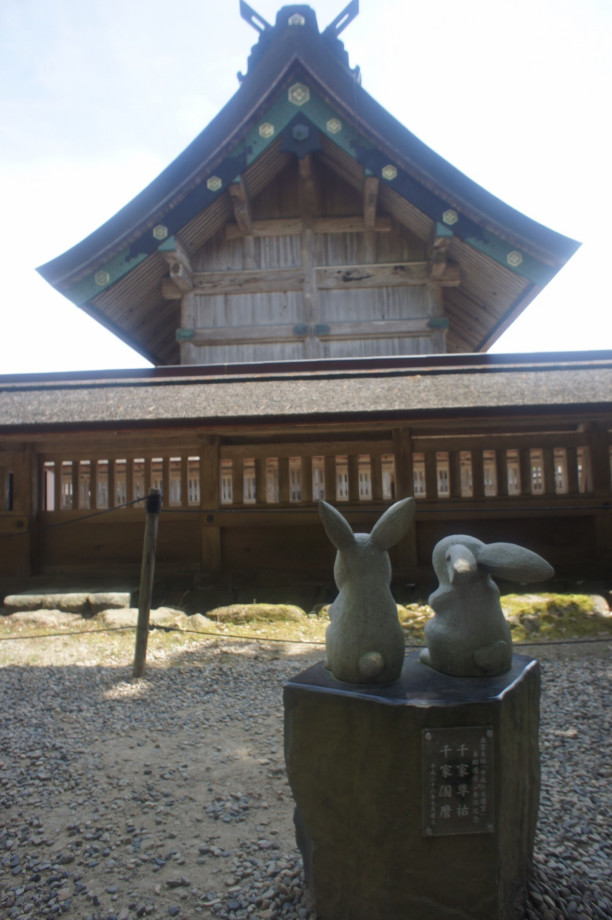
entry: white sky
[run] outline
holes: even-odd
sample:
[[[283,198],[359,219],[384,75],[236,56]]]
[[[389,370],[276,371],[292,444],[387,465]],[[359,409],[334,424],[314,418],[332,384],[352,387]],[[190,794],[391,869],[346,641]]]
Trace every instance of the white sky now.
[[[238,1],[186,0],[174,5],[162,0],[4,0],[0,4],[0,263],[2,274],[0,373],[145,366],[147,362],[64,299],[36,274],[35,267],[57,256],[99,226],[144,187],[203,129],[238,88],[237,70],[245,71],[248,54],[258,35],[239,16]],[[495,346],[496,351],[538,351],[612,348],[612,324],[608,278],[607,224],[612,214],[611,186],[612,1],[602,0],[361,0],[361,13],[342,35],[352,64],[361,65],[364,88],[424,142],[489,191],[523,213],[583,243],[583,247]],[[349,0],[312,0],[321,30],[331,22]],[[280,2],[252,0],[251,6],[273,25]]]

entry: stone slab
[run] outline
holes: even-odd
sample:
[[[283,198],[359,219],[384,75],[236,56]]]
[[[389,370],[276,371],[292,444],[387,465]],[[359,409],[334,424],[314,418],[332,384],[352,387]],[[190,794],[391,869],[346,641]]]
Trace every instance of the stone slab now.
[[[304,858],[306,879],[321,920],[369,920],[373,917],[397,920],[512,920],[516,902],[530,871],[539,797],[539,666],[535,660],[515,654],[510,672],[493,678],[455,678],[431,670],[413,652],[407,656],[400,679],[386,686],[344,684],[318,663],[285,684],[285,752],[288,776],[296,804],[296,836]],[[491,798],[482,832],[427,834],[423,803],[432,793],[423,758],[423,734],[477,728],[492,732]]]

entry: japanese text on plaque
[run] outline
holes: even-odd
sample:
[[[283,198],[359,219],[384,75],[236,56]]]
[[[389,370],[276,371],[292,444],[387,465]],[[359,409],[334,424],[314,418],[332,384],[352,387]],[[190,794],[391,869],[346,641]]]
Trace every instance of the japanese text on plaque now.
[[[494,829],[493,818],[493,730],[487,726],[443,729],[427,729],[422,732],[422,830],[426,836],[458,834],[492,833]]]

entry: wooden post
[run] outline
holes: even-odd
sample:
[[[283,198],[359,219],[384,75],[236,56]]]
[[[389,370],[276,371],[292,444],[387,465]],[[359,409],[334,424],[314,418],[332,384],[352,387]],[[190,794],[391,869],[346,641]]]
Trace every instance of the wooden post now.
[[[479,500],[485,497],[484,468],[483,450],[479,449],[471,451],[472,474],[473,492],[473,498]]]
[[[393,429],[393,439],[395,462],[395,476],[396,488],[395,501],[414,495],[414,476],[412,439],[410,429],[406,428]],[[413,576],[416,571],[418,562],[417,537],[417,526],[415,522],[404,539],[400,543],[395,551],[397,556],[399,567],[403,574]]]
[[[133,678],[139,678],[143,676],[145,670],[150,611],[152,595],[159,516],[161,508],[161,494],[159,489],[151,489],[146,502],[146,518],[140,580],[138,617],[133,674]]]
[[[379,453],[370,455],[371,471],[372,495],[372,500],[376,502],[383,502],[383,488],[382,465],[382,457]]]
[[[302,503],[313,503],[313,472],[312,455],[302,456],[301,481],[301,487]]]
[[[449,468],[450,490],[450,498],[457,499],[462,497],[461,476],[461,452],[458,450],[449,451]]]
[[[206,514],[201,514],[200,545],[201,549],[200,564],[202,571],[208,573],[219,573],[222,567],[222,557],[221,530],[218,522],[215,518],[220,506],[220,472],[219,441],[217,437],[205,437],[200,442],[200,507]]]

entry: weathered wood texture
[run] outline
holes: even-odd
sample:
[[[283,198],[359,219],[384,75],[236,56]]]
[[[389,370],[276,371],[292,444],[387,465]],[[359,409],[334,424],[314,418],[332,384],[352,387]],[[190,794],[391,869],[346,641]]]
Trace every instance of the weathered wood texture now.
[[[138,571],[143,537],[143,501],[152,486],[163,490],[157,554],[159,572],[178,575],[235,573],[247,577],[330,578],[330,551],[316,511],[320,497],[340,506],[355,528],[368,530],[389,503],[408,494],[417,497],[416,526],[393,552],[396,576],[415,578],[430,570],[431,553],[437,540],[452,532],[468,532],[487,542],[515,541],[540,553],[562,572],[610,572],[612,549],[610,458],[612,449],[612,418],[585,425],[537,426],[532,418],[505,428],[500,424],[445,427],[425,422],[389,427],[353,427],[341,435],[332,423],[267,431],[224,428],[204,434],[195,430],[47,434],[0,450],[0,464],[3,505],[0,509],[0,574]]]
[[[461,284],[457,266],[447,261],[416,237],[378,210],[378,182],[366,177],[360,194],[311,156],[301,161],[292,161],[273,182],[251,200],[243,182],[230,188],[234,219],[195,253],[188,266],[176,256],[170,259],[170,275],[161,286],[165,297],[181,300],[181,363],[203,363],[428,353],[444,350],[444,334],[439,331],[439,320],[444,318],[444,290]],[[432,296],[432,276],[437,294]]]

